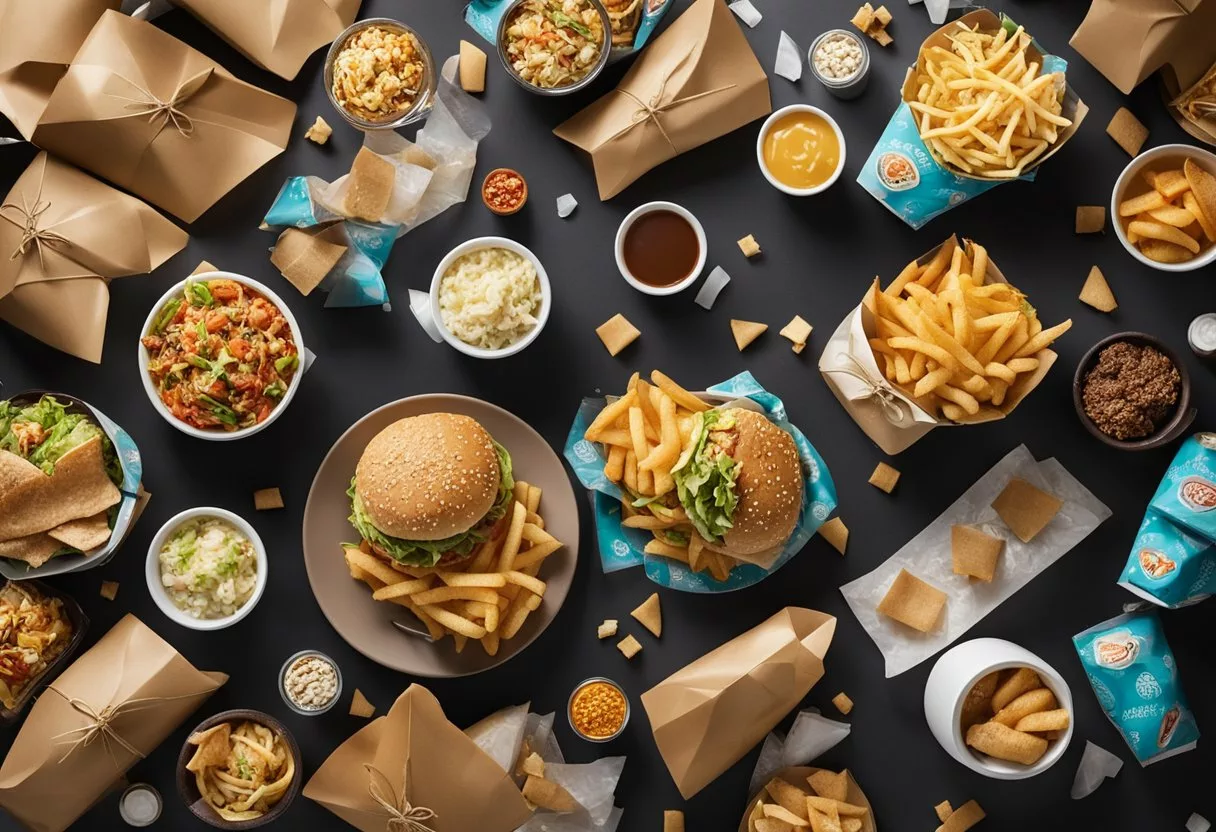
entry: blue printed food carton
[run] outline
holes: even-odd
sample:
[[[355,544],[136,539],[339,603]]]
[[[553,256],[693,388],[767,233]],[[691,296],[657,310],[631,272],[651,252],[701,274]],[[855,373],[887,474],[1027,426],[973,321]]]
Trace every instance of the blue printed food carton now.
[[[1032,181],[1038,168],[1072,137],[1089,110],[1066,81],[1067,61],[1047,53],[1011,19],[987,9],[977,9],[940,28],[922,43],[915,66],[908,69],[902,89],[900,104],[860,172],[856,182],[915,230],[948,210],[1003,183],[1018,179]]]
[[[1142,766],[1191,750],[1197,743],[1199,731],[1181,688],[1175,661],[1155,612],[1118,616],[1074,636],[1073,641],[1090,683],[1104,712],[1118,729]]]
[[[1216,541],[1216,433],[1205,432],[1196,434],[1183,443],[1169,467],[1150,503],[1150,508],[1197,535],[1209,541]]]
[[[1216,544],[1193,535],[1150,508],[1144,518],[1119,583],[1134,594],[1159,605],[1174,608],[1195,603],[1216,592]]]

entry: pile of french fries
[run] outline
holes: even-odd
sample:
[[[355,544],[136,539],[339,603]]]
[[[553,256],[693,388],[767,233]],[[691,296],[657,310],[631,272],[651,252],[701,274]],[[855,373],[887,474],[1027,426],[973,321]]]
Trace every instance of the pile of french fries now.
[[[539,608],[547,586],[537,575],[545,560],[564,545],[545,530],[539,511],[542,489],[526,482],[516,480],[506,533],[483,542],[469,559],[448,569],[412,567],[375,555],[365,540],[357,547],[345,547],[345,559],[352,577],[365,582],[373,592],[373,599],[403,606],[416,615],[436,641],[451,634],[458,654],[470,639],[478,640],[488,655],[496,656],[501,642],[515,637],[530,614]]]
[[[946,164],[970,175],[996,179],[1015,179],[1058,140],[1060,131],[1073,123],[1062,115],[1063,73],[1040,74],[1042,65],[1027,53],[1033,40],[1020,26],[1012,36],[1003,28],[994,33],[984,33],[959,23],[958,30],[949,35],[951,50],[932,45],[919,56],[916,80],[916,100],[907,103],[917,115],[920,136]]]
[[[1216,243],[1216,177],[1199,167],[1194,161],[1187,159],[1179,169],[1154,171],[1146,169],[1140,174],[1151,190],[1120,202],[1118,209],[1120,220],[1124,222],[1127,239],[1147,257],[1157,262],[1180,263],[1195,258],[1212,243]]]
[[[623,526],[651,531],[655,537],[645,545],[645,553],[682,561],[695,572],[708,571],[718,581],[725,581],[738,561],[707,549],[675,498],[675,485],[671,472],[691,438],[694,414],[710,409],[709,405],[656,369],[648,382],[635,372],[629,382],[626,393],[605,407],[586,430],[584,439],[601,444],[605,457],[605,477],[623,486],[625,497],[622,504]],[[634,508],[631,495],[669,499],[657,502],[662,511]],[[674,544],[668,534],[689,538],[687,544]]]
[[[875,294],[875,336],[868,341],[887,379],[913,397],[926,411],[960,423],[978,415],[983,404],[999,407],[1020,374],[1036,372],[1040,364],[1037,355],[1071,327],[1071,319],[1045,329],[1021,292],[1008,283],[985,283],[989,258],[985,248],[968,240],[962,248],[953,237],[927,263],[910,262],[889,286]]]

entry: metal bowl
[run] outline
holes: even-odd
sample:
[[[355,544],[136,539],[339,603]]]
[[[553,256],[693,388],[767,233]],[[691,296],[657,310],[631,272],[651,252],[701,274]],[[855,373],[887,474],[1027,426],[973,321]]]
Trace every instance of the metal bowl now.
[[[438,74],[429,48],[417,31],[402,22],[387,18],[368,18],[354,23],[339,35],[330,46],[324,63],[324,83],[327,96],[336,111],[350,124],[360,130],[369,131],[395,129],[415,122],[426,117],[434,103],[438,82]],[[336,99],[333,89],[334,65],[339,54],[354,34],[373,26],[411,34],[418,46],[424,67],[422,88],[410,108],[392,117],[381,120],[366,120],[350,112]]]
[[[1087,351],[1078,364],[1074,376],[1072,393],[1075,408],[1079,418],[1090,434],[1112,448],[1131,451],[1149,450],[1161,447],[1173,441],[1187,431],[1196,416],[1196,410],[1191,407],[1191,380],[1186,367],[1179,354],[1158,338],[1144,332],[1121,332],[1102,339]],[[1153,433],[1136,440],[1119,440],[1102,432],[1085,411],[1082,395],[1086,378],[1098,359],[1100,353],[1105,347],[1118,342],[1125,342],[1140,346],[1150,346],[1162,353],[1173,363],[1180,376],[1180,384],[1178,400],[1170,417]]]
[[[575,83],[555,88],[542,88],[522,79],[513,67],[506,50],[506,34],[509,24],[517,9],[525,0],[512,0],[500,19],[496,39],[499,58],[508,76],[518,84],[533,93],[543,96],[552,97],[568,95],[583,89],[592,83],[607,65],[612,50],[611,37],[611,20],[606,9],[600,0],[585,0],[597,10],[601,20],[604,37],[597,62],[582,79]]]
[[[619,683],[605,677],[592,677],[582,681],[575,686],[569,698],[566,710],[567,720],[572,730],[579,738],[594,743],[607,743],[619,738],[624,732],[631,716],[631,705],[629,698],[624,689]],[[625,700],[625,714],[620,727],[616,732],[609,736],[601,737],[594,737],[583,733],[575,726],[571,710],[577,695],[582,689],[594,683],[603,683],[617,690]]]

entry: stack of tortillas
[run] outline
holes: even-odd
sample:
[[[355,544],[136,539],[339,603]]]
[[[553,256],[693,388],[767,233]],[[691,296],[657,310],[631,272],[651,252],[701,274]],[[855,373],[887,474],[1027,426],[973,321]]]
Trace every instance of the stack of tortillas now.
[[[33,567],[40,566],[60,551],[69,547],[87,553],[108,541],[111,534],[106,511],[121,501],[121,493],[106,472],[102,454],[102,438],[96,436],[66,454],[56,463],[51,477],[21,457],[7,451],[0,451],[0,556],[23,560]]]

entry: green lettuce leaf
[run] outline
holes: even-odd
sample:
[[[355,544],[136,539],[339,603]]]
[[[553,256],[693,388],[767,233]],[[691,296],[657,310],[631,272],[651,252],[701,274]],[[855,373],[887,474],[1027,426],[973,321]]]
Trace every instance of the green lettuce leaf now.
[[[505,515],[513,498],[514,482],[511,457],[504,447],[495,442],[494,446],[499,459],[500,469],[500,480],[498,497],[484,519],[468,531],[442,540],[428,541],[412,541],[390,536],[375,527],[368,516],[356,492],[354,477],[347,493],[352,502],[352,513],[348,519],[363,538],[406,566],[434,567],[445,553],[454,552],[460,555],[469,555],[479,543],[483,542],[490,527]]]
[[[10,401],[0,401],[0,448],[25,458],[49,476],[54,473],[56,463],[69,452],[95,437],[101,437],[103,462],[107,474],[116,485],[121,485],[123,478],[121,467],[112,443],[100,428],[81,414],[67,412],[67,406],[51,396],[43,396],[35,404],[22,407]],[[13,430],[14,423],[37,422],[47,434],[42,442],[23,455],[19,448],[19,438]]]
[[[703,538],[714,543],[721,542],[725,534],[733,525],[732,520],[738,501],[735,484],[739,466],[733,458],[721,453],[715,456],[709,439],[711,431],[729,429],[735,425],[732,417],[723,417],[719,411],[711,410],[702,412],[700,421],[695,424],[690,444],[672,470],[679,500],[694,527]]]

